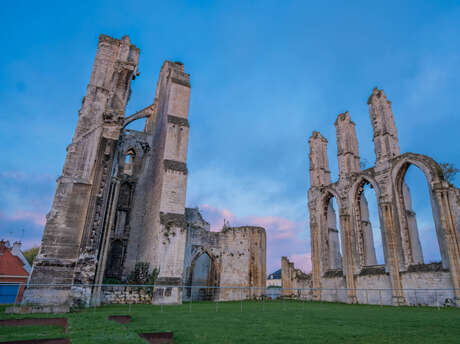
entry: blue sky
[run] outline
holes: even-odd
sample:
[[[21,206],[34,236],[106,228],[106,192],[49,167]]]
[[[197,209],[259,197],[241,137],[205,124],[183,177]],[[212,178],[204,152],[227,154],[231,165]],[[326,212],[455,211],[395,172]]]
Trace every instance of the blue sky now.
[[[88,82],[99,34],[104,33],[119,38],[127,34],[141,50],[140,67],[141,76],[133,83],[133,93],[127,110],[130,114],[152,103],[158,73],[164,59],[181,60],[191,75],[192,91],[190,114],[191,126],[188,163],[190,172],[187,205],[200,207],[217,229],[225,217],[232,224],[263,224],[268,232],[268,271],[277,268],[281,255],[288,255],[306,269],[306,255],[310,250],[307,220],[306,192],[308,187],[307,140],[313,130],[320,130],[329,140],[329,156],[333,177],[337,176],[336,150],[334,121],[338,113],[348,110],[357,127],[361,156],[372,164],[374,160],[371,129],[366,101],[374,85],[384,89],[393,106],[402,152],[408,151],[426,154],[441,162],[448,161],[460,166],[457,139],[460,121],[457,102],[460,85],[460,4],[456,1],[265,1],[80,1],[71,5],[66,2],[9,2],[1,7],[0,97],[0,237],[21,238],[28,246],[40,241],[45,215],[49,209],[54,192],[56,177],[61,173],[66,146],[70,143],[77,120],[77,113]],[[420,215],[430,219],[422,198],[415,197],[415,201],[421,200]]]

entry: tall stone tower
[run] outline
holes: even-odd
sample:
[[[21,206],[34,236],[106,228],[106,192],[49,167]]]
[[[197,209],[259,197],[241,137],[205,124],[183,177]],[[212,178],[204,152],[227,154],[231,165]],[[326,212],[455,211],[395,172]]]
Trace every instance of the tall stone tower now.
[[[54,200],[51,209],[48,214],[40,251],[34,263],[29,286],[22,301],[27,304],[65,305],[69,303],[70,286],[77,277],[83,283],[93,281],[99,253],[99,245],[102,235],[104,214],[110,187],[110,177],[114,154],[125,114],[125,107],[129,98],[131,81],[136,74],[139,56],[139,49],[132,45],[127,35],[119,40],[101,34],[86,96],[83,99],[78,122],[72,142],[67,149],[67,154],[62,174],[58,179]],[[32,286],[38,284],[50,284],[54,286]],[[78,277],[73,273],[79,270]]]
[[[189,75],[185,73],[183,64],[166,61],[161,70],[156,92],[154,106],[157,115],[148,119],[145,128],[146,133],[151,137],[152,150],[148,152],[143,169],[140,174],[134,197],[132,225],[127,250],[127,255],[124,267],[125,275],[139,262],[148,262],[151,268],[159,269],[159,277],[155,284],[173,286],[182,284],[182,278],[186,237],[185,205],[188,170],[186,164],[189,125],[188,118],[190,91]],[[174,303],[182,301],[179,288],[173,288],[172,294],[164,295],[162,300],[157,298],[158,302],[167,302]]]
[[[316,186],[329,185],[331,182],[329,166],[328,158],[327,153],[327,145],[328,141],[322,136],[320,132],[314,131],[311,136],[309,140],[309,145],[310,153],[309,151],[310,170],[310,182],[312,186]]]
[[[386,97],[384,91],[374,87],[373,91],[368,100],[369,109],[369,113],[374,134],[373,138],[376,157],[376,167],[377,167],[386,161],[400,155],[399,142],[393,113],[391,107],[391,102]]]
[[[360,164],[359,149],[355,127],[355,123],[352,122],[348,112],[339,114],[335,122],[337,141],[337,151],[340,175],[343,178],[351,173],[355,173],[361,171]]]

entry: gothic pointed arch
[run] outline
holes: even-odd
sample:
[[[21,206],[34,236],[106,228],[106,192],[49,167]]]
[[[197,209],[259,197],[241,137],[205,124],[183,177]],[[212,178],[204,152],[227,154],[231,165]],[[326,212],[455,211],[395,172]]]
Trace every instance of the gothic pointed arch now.
[[[191,297],[194,295],[196,295],[192,298],[196,299],[197,297],[202,300],[214,300],[218,296],[217,288],[212,288],[220,286],[220,277],[218,271],[217,258],[208,250],[201,248],[195,255],[192,260],[189,270],[187,272],[186,286],[188,287],[186,291],[187,297]],[[209,267],[207,272],[207,276],[205,285],[194,285],[195,279],[194,279],[196,272],[195,270],[198,266],[200,258],[206,256],[209,258]]]
[[[343,205],[338,193],[333,186],[329,186],[324,189],[320,204],[321,220],[321,231],[320,236],[322,251],[327,253],[325,256],[324,264],[322,269],[323,273],[328,273],[328,271],[343,271],[343,253],[341,236],[339,215]],[[333,201],[334,199],[337,207],[334,207]]]
[[[358,253],[359,264],[361,268],[367,266],[385,264],[385,259],[381,260],[385,250],[385,233],[382,224],[381,213],[378,204],[381,192],[377,182],[370,176],[364,175],[360,175],[351,188],[351,202],[355,223],[354,229]],[[371,218],[371,213],[369,209],[369,202],[365,195],[365,189],[367,185],[374,191],[375,199],[370,201],[377,204],[378,223],[372,223]],[[380,229],[377,231],[375,230],[376,226]]]
[[[443,267],[448,268],[448,257],[447,252],[444,248],[446,245],[444,241],[445,235],[445,231],[440,221],[440,206],[435,196],[435,187],[441,185],[443,180],[443,175],[440,167],[432,158],[419,154],[407,153],[400,156],[392,171],[392,178],[399,225],[405,263],[407,267],[411,265],[424,264],[424,261],[417,223],[412,208],[412,202],[409,189],[405,181],[405,177],[410,167],[414,166],[422,171],[426,179],[426,186],[428,191],[435,229]]]

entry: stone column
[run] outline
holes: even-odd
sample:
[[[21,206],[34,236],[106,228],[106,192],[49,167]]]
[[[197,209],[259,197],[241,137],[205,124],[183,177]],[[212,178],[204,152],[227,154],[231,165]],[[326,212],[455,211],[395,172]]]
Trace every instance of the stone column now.
[[[352,244],[352,239],[351,216],[345,213],[344,209],[340,209],[340,226],[342,234],[342,240],[344,249],[343,256],[343,270],[346,278],[346,282],[348,299],[349,303],[357,303],[356,290],[356,286],[354,276],[354,264]]]
[[[393,305],[398,305],[405,304],[405,301],[400,273],[400,265],[398,247],[395,226],[395,222],[392,205],[390,202],[381,202],[378,203],[381,210],[383,221],[383,227],[386,233],[387,255],[387,262],[389,269],[392,288]]]
[[[95,278],[93,282],[97,285],[102,284],[104,277],[107,260],[108,251],[110,246],[111,230],[114,224],[118,201],[119,197],[120,185],[120,181],[115,178],[112,183],[113,187],[109,199],[109,204],[107,212],[107,220],[104,229],[102,238],[101,251]],[[99,306],[101,302],[101,286],[96,286],[93,290],[91,303]]]
[[[293,288],[292,282],[293,278],[292,274],[293,272],[293,263],[290,262],[287,257],[283,256],[281,259],[281,266],[282,292],[282,296],[289,296],[294,292],[290,289]]]
[[[410,258],[413,264],[423,264],[424,262],[422,250],[420,241],[419,237],[419,233],[416,219],[416,215],[412,208],[412,201],[409,187],[404,181],[402,185],[402,190],[404,202],[404,207],[403,211],[405,215],[409,238],[410,238],[410,244],[411,248],[410,253]]]
[[[449,194],[447,188],[435,187],[434,192],[435,200],[438,206],[440,224],[442,228],[443,236],[443,242],[439,244],[446,247],[449,264],[449,270],[451,274],[457,305],[460,305],[460,245],[456,234],[454,222],[452,217],[450,203],[448,198]]]
[[[327,141],[319,132],[314,131],[309,139],[309,157],[310,187],[308,191],[308,203],[310,218],[311,251],[313,288],[316,289],[313,293],[313,297],[316,301],[321,299],[321,276],[326,268],[325,265],[329,258],[323,256],[323,243],[327,242],[328,228],[327,223],[323,223],[324,219],[323,212],[323,207],[320,200],[322,196],[321,188],[331,183],[327,152]],[[325,232],[320,229],[325,227]]]
[[[359,199],[359,206],[360,216],[358,225],[362,226],[361,227],[362,235],[362,250],[364,254],[361,258],[361,262],[364,262],[364,265],[377,265],[376,253],[374,243],[373,233],[372,229],[372,225],[369,218],[368,202],[363,192]]]
[[[321,281],[320,258],[320,254],[318,245],[319,237],[318,233],[319,229],[318,224],[310,219],[311,244],[311,250],[312,272],[312,276],[313,282],[312,282],[314,290],[313,293],[313,299],[317,301],[321,300],[321,293],[319,289],[321,286]]]

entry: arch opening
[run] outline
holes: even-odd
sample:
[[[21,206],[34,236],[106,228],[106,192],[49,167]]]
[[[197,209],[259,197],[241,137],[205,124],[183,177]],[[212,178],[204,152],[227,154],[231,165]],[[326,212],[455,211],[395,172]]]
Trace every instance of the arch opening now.
[[[123,172],[128,175],[133,175],[135,159],[136,154],[135,154],[134,150],[130,149],[126,154],[124,157],[124,167]]]
[[[342,241],[340,227],[340,221],[338,213],[339,207],[336,199],[334,195],[329,194],[326,200],[324,209],[327,226],[327,238],[328,260],[328,270],[343,270],[343,260]]]
[[[358,188],[358,193],[357,197],[358,205],[357,209],[359,214],[358,219],[359,236],[361,244],[362,260],[362,264],[365,266],[380,265],[385,265],[384,250],[384,245],[383,234],[380,219],[377,196],[373,186],[367,180],[363,180]]]
[[[197,301],[214,300],[217,293],[217,289],[212,287],[218,286],[215,262],[207,252],[203,252],[196,257],[191,264],[188,285],[190,288],[187,289],[187,297]]]
[[[398,191],[400,195],[401,201],[403,219],[402,224],[402,228],[406,230],[409,238],[412,261],[413,264],[419,264],[442,263],[442,258],[433,214],[432,199],[429,183],[426,174],[416,165],[407,162],[402,168],[401,176],[399,180]]]

